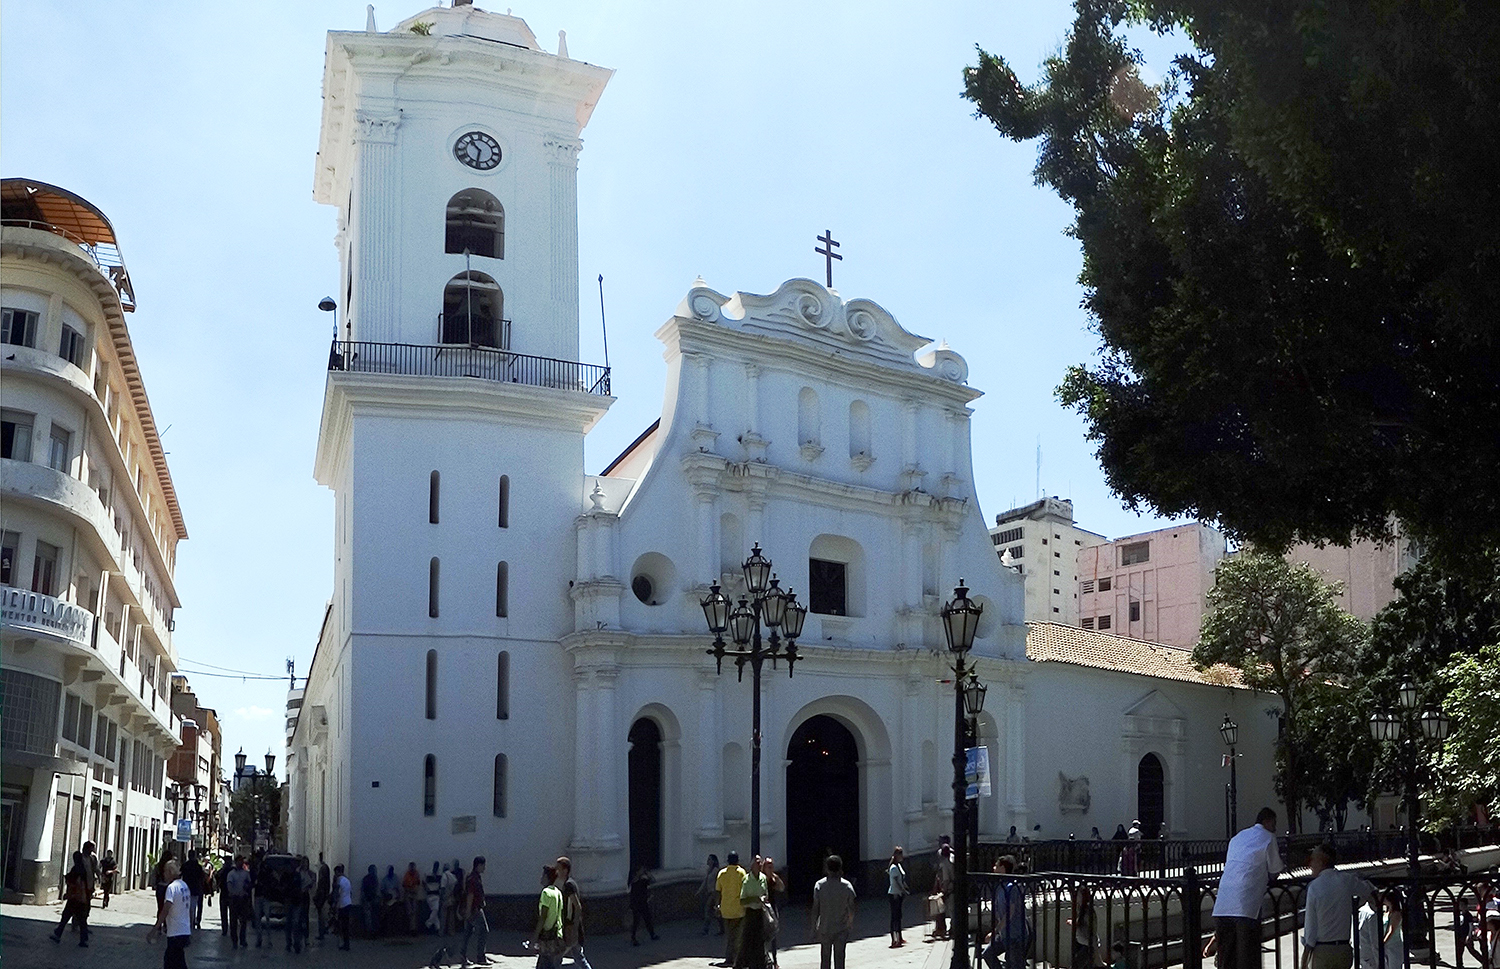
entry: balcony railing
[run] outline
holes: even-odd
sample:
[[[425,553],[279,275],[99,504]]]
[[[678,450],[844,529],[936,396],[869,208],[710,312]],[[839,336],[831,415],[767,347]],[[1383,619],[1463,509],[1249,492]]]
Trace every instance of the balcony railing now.
[[[127,311],[133,311],[135,304],[133,289],[118,248],[114,243],[105,241],[91,243],[71,231],[51,223],[33,220],[9,218],[0,221],[5,226],[32,229],[58,235],[79,247],[83,252],[115,286],[123,307]]]
[[[56,597],[9,586],[0,586],[0,616],[6,626],[66,640],[83,647],[90,647],[94,615],[82,607]]]
[[[610,367],[528,355],[491,347],[459,345],[422,345],[334,340],[329,361],[329,371],[427,376],[464,377],[573,391],[602,396],[610,395]]]

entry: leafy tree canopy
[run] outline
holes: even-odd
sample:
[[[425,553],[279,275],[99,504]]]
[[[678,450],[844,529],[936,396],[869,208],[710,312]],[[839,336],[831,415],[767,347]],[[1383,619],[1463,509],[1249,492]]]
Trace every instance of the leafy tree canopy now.
[[[1500,315],[1500,253],[1493,226],[1500,211],[1500,181],[1492,176],[1500,134],[1500,7],[1449,0],[1420,3],[1299,0],[1279,5],[1233,0],[1075,0],[1076,19],[1061,51],[1045,61],[1039,84],[1024,86],[1004,59],[981,50],[965,77],[965,95],[1006,137],[1040,141],[1035,177],[1075,206],[1087,310],[1103,342],[1098,365],[1071,368],[1058,392],[1085,417],[1110,484],[1129,504],[1221,523],[1232,535],[1273,549],[1298,539],[1339,542],[1383,535],[1394,515],[1438,555],[1459,563],[1470,545],[1500,540]],[[1192,46],[1160,86],[1145,86],[1122,30],[1133,25],[1180,32]]]
[[[1277,786],[1288,806],[1289,822],[1296,831],[1301,806],[1311,792],[1314,806],[1332,812],[1357,788],[1334,777],[1328,783],[1309,789],[1308,774],[1345,758],[1336,748],[1346,742],[1347,731],[1328,731],[1328,724],[1349,719],[1345,702],[1338,695],[1354,670],[1354,659],[1368,643],[1368,626],[1339,607],[1336,587],[1328,585],[1312,567],[1263,552],[1247,551],[1222,561],[1217,568],[1214,588],[1207,594],[1207,610],[1193,658],[1203,668],[1222,662],[1240,670],[1246,685],[1276,695],[1282,703]]]
[[[1473,805],[1485,805],[1492,818],[1500,804],[1500,745],[1496,744],[1496,725],[1500,723],[1500,640],[1474,654],[1454,656],[1437,678],[1443,692],[1442,704],[1453,725],[1452,733],[1436,757],[1432,773],[1436,781],[1430,816],[1435,819],[1474,819],[1470,812]]]

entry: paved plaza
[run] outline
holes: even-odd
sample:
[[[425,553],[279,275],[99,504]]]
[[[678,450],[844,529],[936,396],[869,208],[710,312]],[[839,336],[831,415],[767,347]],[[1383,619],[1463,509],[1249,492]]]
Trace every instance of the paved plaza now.
[[[162,964],[164,942],[146,942],[147,931],[154,920],[154,895],[139,891],[112,898],[109,909],[92,908],[90,947],[81,950],[71,929],[59,945],[47,938],[61,914],[61,905],[36,906],[0,905],[3,918],[3,958],[6,969],[65,967],[81,969],[155,969]],[[220,930],[217,910],[204,916],[204,931],[195,932],[187,957],[191,967],[268,966],[316,969],[417,969],[428,966],[438,946],[449,940],[427,937],[352,941],[352,952],[339,952],[335,937],[316,942],[300,956],[284,951],[285,936],[277,926],[274,945],[256,950],[252,929],[249,949],[231,949]],[[702,936],[700,922],[683,920],[658,925],[659,940],[632,947],[626,933],[591,938],[585,950],[593,969],[620,969],[651,966],[666,969],[704,969],[723,958],[723,939],[716,935]],[[890,950],[886,931],[888,911],[884,898],[861,898],[855,939],[848,948],[849,965],[882,969],[945,969],[951,952],[944,943],[923,943],[923,924],[913,921],[906,930],[907,946]],[[817,969],[819,949],[808,943],[806,908],[788,907],[782,939],[796,944],[780,949],[780,969]],[[523,951],[524,934],[512,928],[492,929],[488,942],[491,964],[508,969],[531,969],[536,959]],[[915,920],[920,903],[913,898],[907,903],[909,917]],[[457,964],[456,949],[449,965]]]

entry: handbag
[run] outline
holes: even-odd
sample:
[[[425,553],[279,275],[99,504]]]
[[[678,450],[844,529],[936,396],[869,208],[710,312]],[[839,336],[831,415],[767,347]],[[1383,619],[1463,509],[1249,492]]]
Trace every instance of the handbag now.
[[[946,906],[944,896],[939,892],[934,892],[927,897],[927,917],[934,918],[946,914]]]

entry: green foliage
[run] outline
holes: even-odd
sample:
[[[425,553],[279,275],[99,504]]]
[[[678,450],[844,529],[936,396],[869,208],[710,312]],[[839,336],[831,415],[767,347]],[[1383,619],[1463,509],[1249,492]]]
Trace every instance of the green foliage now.
[[[1061,51],[1044,62],[1040,82],[1024,86],[1004,59],[983,51],[965,74],[965,96],[1007,138],[1038,141],[1037,179],[1074,205],[1088,310],[1102,341],[1100,362],[1068,371],[1059,396],[1084,416],[1110,484],[1129,504],[1219,522],[1235,536],[1272,549],[1299,539],[1336,541],[1384,535],[1394,515],[1452,564],[1478,544],[1500,540],[1500,386],[1499,249],[1493,242],[1500,187],[1491,170],[1500,150],[1500,7],[1439,0],[1423,4],[1228,0],[1076,0],[1076,19]],[[1130,24],[1180,32],[1192,45],[1160,86],[1142,85],[1121,27]]]
[[[281,790],[279,785],[262,780],[257,784],[248,781],[231,794],[229,828],[235,838],[245,845],[252,845],[258,818],[262,831],[269,827],[274,831],[279,825],[280,818]]]
[[[422,36],[429,36],[434,23],[432,22],[415,22],[410,27],[410,32]]]
[[[1487,805],[1492,815],[1500,799],[1500,745],[1497,741],[1497,727],[1500,723],[1500,639],[1472,654],[1455,655],[1439,674],[1437,680],[1443,692],[1442,706],[1452,723],[1451,735],[1433,761],[1435,787],[1428,812],[1429,820],[1463,819],[1471,816],[1472,805]]]
[[[1287,804],[1289,822],[1296,831],[1300,806],[1307,800],[1322,813],[1336,814],[1359,787],[1350,780],[1357,768],[1340,762],[1349,759],[1347,682],[1354,670],[1354,659],[1370,639],[1367,625],[1338,607],[1336,588],[1327,585],[1312,567],[1263,552],[1247,551],[1220,562],[1193,661],[1204,668],[1221,662],[1239,669],[1247,686],[1276,695],[1282,702],[1277,787]]]

